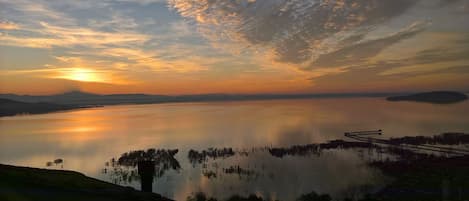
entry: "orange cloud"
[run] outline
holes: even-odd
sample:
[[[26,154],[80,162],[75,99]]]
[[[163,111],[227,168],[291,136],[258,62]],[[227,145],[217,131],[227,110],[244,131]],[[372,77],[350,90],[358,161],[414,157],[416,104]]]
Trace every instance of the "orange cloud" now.
[[[6,21],[1,21],[0,19],[0,29],[7,30],[15,30],[20,28],[21,27],[17,24],[12,22]]]
[[[5,44],[8,45],[24,47],[45,48],[51,48],[55,46],[64,47],[68,47],[80,45],[81,46],[87,46],[91,48],[96,48],[103,47],[110,44],[116,45],[129,44],[140,44],[148,40],[150,37],[146,35],[137,33],[127,33],[121,32],[117,33],[97,31],[89,28],[69,27],[54,26],[44,22],[39,22],[43,29],[23,29],[40,35],[38,36],[25,37],[13,35],[0,35],[0,41]]]

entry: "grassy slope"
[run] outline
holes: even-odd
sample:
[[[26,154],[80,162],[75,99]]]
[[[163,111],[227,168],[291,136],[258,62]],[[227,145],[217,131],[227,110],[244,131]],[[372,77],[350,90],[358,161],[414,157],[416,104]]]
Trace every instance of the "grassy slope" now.
[[[72,201],[76,200],[91,201],[132,201],[169,200],[157,194],[140,192],[128,187],[124,187],[90,178],[80,173],[71,171],[51,170],[10,166],[0,164],[0,200],[5,201],[43,201],[68,200]]]

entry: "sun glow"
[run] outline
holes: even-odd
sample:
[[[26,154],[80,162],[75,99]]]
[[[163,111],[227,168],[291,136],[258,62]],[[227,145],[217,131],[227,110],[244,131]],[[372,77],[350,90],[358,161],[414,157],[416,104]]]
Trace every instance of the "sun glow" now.
[[[85,82],[105,82],[105,78],[98,72],[90,69],[79,68],[75,68],[71,69],[68,69],[60,73],[63,74],[57,77],[59,78],[78,81]]]

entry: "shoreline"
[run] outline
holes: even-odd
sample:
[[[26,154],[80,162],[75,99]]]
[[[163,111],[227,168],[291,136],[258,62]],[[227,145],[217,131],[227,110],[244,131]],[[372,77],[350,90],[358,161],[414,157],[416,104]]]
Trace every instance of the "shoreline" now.
[[[33,115],[48,114],[52,113],[65,112],[77,110],[95,108],[100,108],[112,106],[140,105],[171,104],[182,104],[205,103],[221,103],[238,102],[261,101],[271,101],[294,100],[303,100],[326,99],[356,99],[361,98],[380,99],[384,97],[364,96],[362,97],[313,97],[291,98],[286,98],[264,99],[247,99],[213,100],[201,100],[179,101],[164,101],[160,102],[138,103],[111,103],[107,104],[73,105],[67,105],[61,104],[64,106],[69,107],[64,109],[56,109],[48,111],[40,112],[20,112],[13,114],[4,114],[0,113],[0,118],[5,117],[26,116]],[[34,102],[30,104],[35,104]]]
[[[0,117],[24,115],[41,114],[79,109],[83,109],[99,107],[122,105],[137,105],[160,104],[195,103],[233,102],[246,101],[264,101],[287,100],[329,99],[365,98],[384,98],[395,93],[382,93],[360,94],[352,94],[263,94],[245,95],[227,94],[205,95],[193,95],[169,96],[162,98],[157,95],[143,95],[149,97],[136,97],[132,99],[119,99],[112,96],[116,95],[91,95],[94,97],[84,97],[77,99],[71,99],[66,101],[62,100],[48,99],[40,100],[39,97],[59,97],[62,95],[44,96],[32,96],[28,99],[18,95],[11,97],[0,94]],[[78,93],[85,96],[90,94]],[[53,107],[45,110],[44,107]]]

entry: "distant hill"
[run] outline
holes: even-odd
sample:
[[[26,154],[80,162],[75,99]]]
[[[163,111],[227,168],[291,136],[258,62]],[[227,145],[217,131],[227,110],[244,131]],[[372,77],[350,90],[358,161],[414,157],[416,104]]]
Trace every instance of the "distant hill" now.
[[[0,98],[0,116],[10,116],[20,114],[36,114],[45,113],[63,110],[67,110],[72,109],[81,108],[81,106],[71,105],[64,105],[49,103],[28,103],[22,102],[6,99]]]
[[[228,101],[251,100],[287,99],[323,98],[338,98],[361,97],[384,97],[396,94],[384,93],[354,93],[332,94],[210,94],[188,95],[179,95],[175,96],[161,95],[135,94],[121,94],[101,95],[88,93],[77,91],[73,91],[61,94],[40,96],[8,94],[0,94],[0,98],[8,99],[23,102],[34,103],[43,102],[67,105],[78,105],[85,106],[104,105],[127,104],[144,104],[157,103],[180,102],[193,102],[216,101]]]
[[[86,106],[103,105],[126,104],[138,104],[149,103],[170,102],[174,99],[170,96],[158,95],[132,94],[124,94],[102,95],[95,94],[82,92],[78,91],[72,91],[61,94],[36,96],[28,95],[4,94],[0,94],[0,98],[3,98],[17,101],[33,103],[43,102],[59,104],[66,105],[79,105]]]
[[[438,104],[448,104],[455,103],[467,100],[468,98],[465,94],[457,92],[449,91],[436,91],[432,92],[429,92],[413,94],[409,95],[397,96],[388,97],[387,100],[390,101],[409,101],[422,102]]]
[[[178,102],[198,102],[223,101],[265,100],[286,99],[328,98],[340,98],[363,97],[384,97],[396,94],[384,93],[352,93],[330,94],[210,94],[188,95],[179,95],[175,96],[161,95],[135,94],[119,94],[103,95],[88,93],[77,91],[73,91],[60,94],[36,96],[28,95],[4,94],[0,94],[0,116],[4,116],[20,114],[35,114],[79,108],[99,106],[123,104],[148,104]]]

